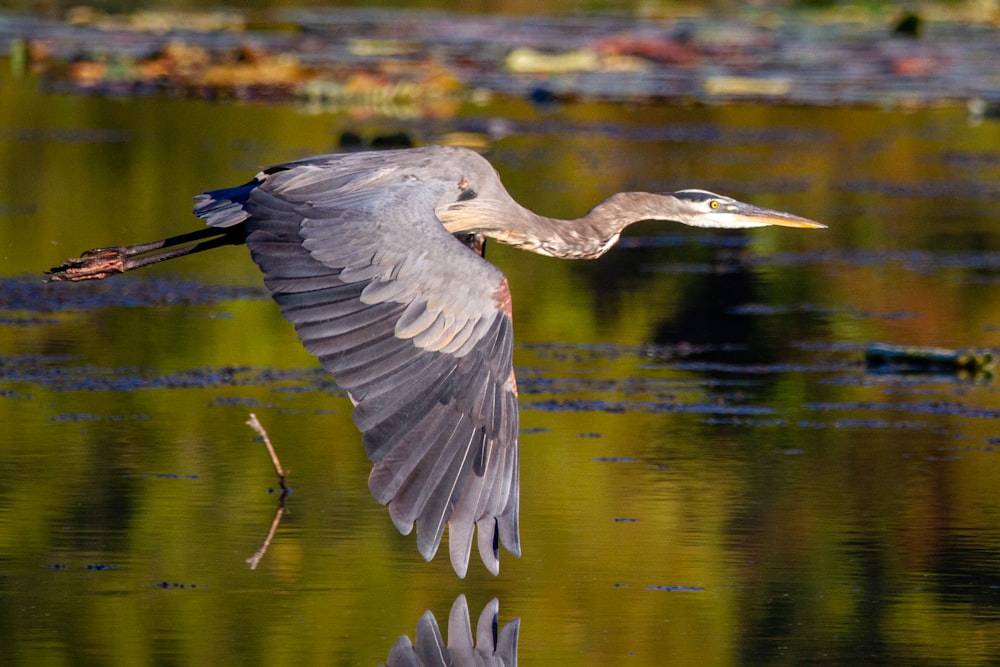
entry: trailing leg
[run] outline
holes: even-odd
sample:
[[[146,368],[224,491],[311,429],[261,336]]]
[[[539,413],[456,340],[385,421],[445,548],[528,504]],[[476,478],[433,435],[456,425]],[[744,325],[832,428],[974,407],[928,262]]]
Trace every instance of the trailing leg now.
[[[70,259],[47,272],[49,282],[96,280],[179,257],[201,252],[225,245],[237,245],[245,243],[246,232],[243,224],[222,228],[212,227],[156,241],[133,245],[99,248],[86,251],[80,257]]]

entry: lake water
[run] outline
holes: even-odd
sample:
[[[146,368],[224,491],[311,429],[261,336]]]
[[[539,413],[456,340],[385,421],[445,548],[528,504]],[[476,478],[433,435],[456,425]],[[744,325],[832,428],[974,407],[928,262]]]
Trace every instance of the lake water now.
[[[503,553],[498,578],[474,560],[466,580],[457,579],[443,553],[427,564],[367,492],[367,462],[345,398],[304,350],[266,295],[244,248],[228,248],[93,285],[42,285],[41,272],[89,247],[154,239],[196,228],[189,198],[203,190],[245,182],[261,165],[335,150],[341,132],[409,132],[420,144],[436,142],[449,124],[305,113],[294,105],[219,104],[161,97],[122,98],[44,93],[36,80],[2,76],[0,114],[0,635],[7,660],[22,664],[379,664],[429,609],[445,634],[451,605],[464,594],[474,627],[484,606],[498,598],[500,627],[519,617],[517,654],[524,665],[803,664],[996,664],[1000,641],[1000,397],[990,374],[866,372],[863,352],[874,343],[994,349],[1000,336],[1000,122],[972,123],[958,107],[906,112],[848,108],[579,104],[540,107],[504,99],[456,110],[463,125],[508,127],[487,153],[516,199],[547,216],[574,217],[613,191],[706,188],[824,221],[828,230],[766,229],[727,234],[663,224],[639,224],[611,254],[595,262],[561,262],[491,245],[488,257],[506,272],[514,295],[515,361],[521,393],[522,558]],[[272,465],[245,421],[251,411],[262,420],[290,473],[291,494],[255,570],[247,562],[264,544],[280,505]]]

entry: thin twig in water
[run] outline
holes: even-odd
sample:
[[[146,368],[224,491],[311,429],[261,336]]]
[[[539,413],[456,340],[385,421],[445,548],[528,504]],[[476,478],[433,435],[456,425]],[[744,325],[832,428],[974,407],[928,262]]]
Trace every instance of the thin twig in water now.
[[[246,423],[260,435],[268,451],[277,475],[278,475],[280,488],[282,489],[282,495],[288,494],[289,490],[285,482],[285,473],[274,448],[266,431],[259,421],[254,413],[250,413],[248,421]]]
[[[256,569],[260,561],[266,553],[279,525],[285,509],[285,499],[290,491],[285,482],[285,472],[267,433],[254,413],[250,413],[247,424],[257,432],[264,442],[279,480],[281,491],[278,507],[272,520],[268,533],[261,547],[250,557],[245,560],[250,565],[250,569]]]
[[[286,496],[282,495],[279,501],[279,505],[277,509],[266,537],[260,548],[256,551],[254,555],[245,560],[250,566],[251,571],[255,569],[267,551],[276,531],[285,510],[284,502]]]

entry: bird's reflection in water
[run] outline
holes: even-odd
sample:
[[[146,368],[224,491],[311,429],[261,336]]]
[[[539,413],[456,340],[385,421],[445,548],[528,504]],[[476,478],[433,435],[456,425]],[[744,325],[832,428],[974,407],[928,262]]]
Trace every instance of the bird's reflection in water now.
[[[509,667],[516,665],[519,619],[514,619],[498,631],[498,619],[499,601],[495,598],[486,605],[478,619],[474,646],[467,600],[464,595],[458,595],[450,611],[448,621],[448,644],[444,643],[438,624],[432,612],[427,610],[418,621],[415,641],[411,642],[408,636],[401,636],[391,650],[385,667],[435,667],[439,666],[472,667],[486,666]]]

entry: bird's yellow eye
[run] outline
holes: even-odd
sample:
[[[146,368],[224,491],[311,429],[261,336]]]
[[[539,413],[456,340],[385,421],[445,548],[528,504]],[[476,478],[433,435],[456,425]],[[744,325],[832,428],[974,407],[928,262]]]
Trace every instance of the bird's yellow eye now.
[[[711,200],[709,205],[711,209],[718,209],[720,205],[719,201],[715,200]]]

